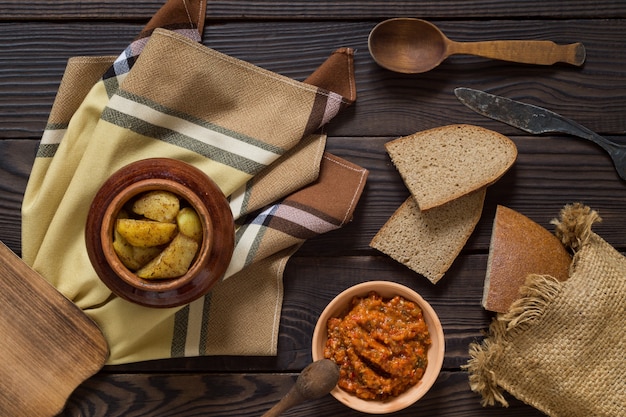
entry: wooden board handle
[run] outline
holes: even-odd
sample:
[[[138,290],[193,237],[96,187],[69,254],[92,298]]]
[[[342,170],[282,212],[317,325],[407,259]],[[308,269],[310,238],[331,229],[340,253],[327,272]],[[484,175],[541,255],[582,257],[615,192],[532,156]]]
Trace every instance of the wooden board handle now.
[[[0,241],[0,391],[5,401],[0,401],[0,415],[16,417],[53,417],[62,410],[68,397],[80,383],[101,369],[108,355],[107,343],[101,331],[88,316],[25,263]]]

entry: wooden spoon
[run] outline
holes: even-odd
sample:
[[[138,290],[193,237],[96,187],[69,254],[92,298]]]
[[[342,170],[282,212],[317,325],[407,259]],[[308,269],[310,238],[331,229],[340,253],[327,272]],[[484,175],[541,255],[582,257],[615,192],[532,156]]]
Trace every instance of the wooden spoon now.
[[[549,65],[562,62],[578,66],[583,64],[586,54],[584,46],[580,43],[565,45],[558,45],[551,41],[515,40],[506,40],[475,42],[456,42],[449,39],[435,25],[423,20],[411,18],[396,18],[380,22],[370,33],[368,43],[370,54],[379,65],[390,70],[403,73],[420,73],[428,71],[436,67],[448,57],[455,54],[468,54],[488,58],[528,64]]]
[[[337,384],[339,377],[339,370],[336,364],[328,359],[321,359],[310,364],[305,368],[298,377],[295,384],[285,396],[273,407],[260,417],[276,417],[288,409],[301,403],[307,400],[318,399],[329,393]]]

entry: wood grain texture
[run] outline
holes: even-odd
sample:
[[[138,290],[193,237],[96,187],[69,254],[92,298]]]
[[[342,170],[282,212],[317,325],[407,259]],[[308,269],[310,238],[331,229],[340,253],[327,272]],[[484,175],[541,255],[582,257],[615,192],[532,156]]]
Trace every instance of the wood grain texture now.
[[[550,230],[564,204],[580,201],[599,211],[603,219],[593,230],[618,249],[626,252],[626,183],[618,178],[607,155],[593,143],[564,135],[529,136],[519,130],[478,115],[459,103],[453,93],[455,86],[471,87],[548,108],[576,121],[616,141],[626,144],[626,3],[622,1],[557,0],[333,1],[230,0],[209,2],[203,43],[217,50],[298,80],[304,80],[335,48],[354,47],[358,102],[329,123],[327,151],[369,169],[368,182],[351,224],[306,242],[288,263],[284,278],[285,296],[279,331],[278,355],[269,357],[226,356],[170,359],[106,367],[74,392],[61,416],[134,416],[261,415],[285,394],[311,359],[310,343],[315,322],[328,301],[348,286],[367,280],[388,279],[410,286],[430,302],[441,318],[446,338],[444,369],[432,391],[421,402],[396,415],[463,416],[541,416],[540,412],[511,398],[511,408],[481,407],[478,396],[470,391],[466,374],[459,369],[468,359],[468,344],[481,339],[493,316],[480,306],[493,218],[498,203],[518,211]],[[21,244],[21,203],[37,147],[68,58],[79,55],[116,55],[125,48],[163,1],[104,1],[0,0],[0,240],[19,255]],[[409,194],[384,149],[384,142],[419,131],[452,123],[469,123],[495,130],[512,138],[520,152],[515,165],[502,179],[488,189],[483,216],[462,253],[437,286],[368,246],[371,238]],[[427,18],[439,26],[451,40],[464,41],[512,39],[551,40],[561,44],[583,42],[588,55],[582,68],[563,65],[540,67],[461,55],[451,57],[435,70],[417,75],[396,74],[379,67],[368,54],[367,36],[375,24],[387,18],[401,16]],[[289,411],[290,416],[357,416],[329,396]]]
[[[0,140],[0,240],[10,248],[16,254],[21,255],[21,207],[24,194],[35,156],[38,141],[32,140]]]
[[[397,74],[379,67],[370,56],[367,47],[367,37],[375,22],[239,22],[207,25],[203,43],[219,51],[302,81],[338,47],[351,47],[356,50],[355,61],[358,102],[333,120],[327,129],[333,136],[400,136],[453,122],[479,124],[506,134],[519,135],[520,131],[480,116],[459,103],[452,91],[459,86],[473,87],[548,108],[574,120],[602,134],[619,135],[626,133],[626,120],[620,110],[626,105],[626,79],[622,70],[626,65],[626,33],[623,20],[592,20],[542,21],[435,21],[450,38],[459,41],[509,39],[548,39],[560,43],[582,42],[587,50],[587,60],[582,68],[561,64],[548,67],[517,64],[463,55],[451,57],[433,71],[415,75]],[[0,24],[0,68],[11,69],[0,73],[0,83],[3,87],[3,99],[0,103],[0,138],[40,138],[68,58],[77,55],[108,55],[120,53],[141,28],[141,24],[121,23],[72,24],[41,22]]]
[[[400,16],[461,18],[513,16],[518,18],[545,17],[557,19],[571,17],[590,17],[613,18],[626,16],[626,6],[623,2],[604,0],[599,1],[573,0],[564,5],[562,1],[521,0],[513,1],[471,0],[420,1],[404,0],[400,1],[368,0],[336,2],[327,0],[313,2],[305,0],[257,0],[253,1],[239,0],[218,1],[208,0],[207,16],[210,19],[363,19]],[[0,19],[114,19],[118,20],[139,19],[147,19],[162,5],[162,1],[154,0],[137,2],[84,0],[79,3],[70,1],[38,0],[27,2],[16,0],[2,0],[0,4]]]
[[[70,395],[78,385],[101,369],[108,355],[107,342],[98,327],[84,313],[29,267],[6,246],[0,242],[0,335],[0,415],[16,417],[52,417],[61,411]]]
[[[277,402],[294,385],[297,374],[260,374],[244,373],[235,375],[206,373],[167,375],[169,374],[149,374],[110,375],[103,373],[89,380],[74,393],[64,411],[59,417],[72,417],[85,416],[100,417],[145,416],[156,417],[175,416],[180,417],[203,416],[259,416]],[[498,407],[487,408],[475,407],[477,396],[468,391],[466,375],[462,373],[443,371],[432,389],[421,401],[406,409],[395,413],[392,416],[438,415],[470,417],[474,416],[539,417],[545,415],[512,398],[510,406],[505,409]],[[365,414],[352,411],[329,395],[321,399],[302,404],[289,411],[285,416],[360,416]]]

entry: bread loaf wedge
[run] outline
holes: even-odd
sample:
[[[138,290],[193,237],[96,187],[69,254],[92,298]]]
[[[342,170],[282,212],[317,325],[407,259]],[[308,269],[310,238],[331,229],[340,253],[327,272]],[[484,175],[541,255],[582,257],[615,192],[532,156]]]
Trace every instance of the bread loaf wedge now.
[[[572,258],[559,239],[543,227],[527,217],[509,208],[498,205],[493,225],[482,303],[483,307],[487,310],[502,313],[507,312],[512,303],[519,298],[519,290],[529,274],[550,275],[559,280],[563,281],[567,279]]]
[[[482,188],[452,201],[433,210],[421,211],[413,197],[409,196],[377,233],[370,242],[371,247],[382,252],[416,272],[428,278],[432,283],[436,283],[443,277],[467,242],[481,216],[486,193],[486,189]]]
[[[396,139],[385,144],[385,148],[397,170],[422,211],[428,210],[446,203],[466,194],[494,183],[512,166],[517,156],[517,148],[509,138],[498,133],[478,126],[460,124],[440,127],[416,133],[412,135]]]

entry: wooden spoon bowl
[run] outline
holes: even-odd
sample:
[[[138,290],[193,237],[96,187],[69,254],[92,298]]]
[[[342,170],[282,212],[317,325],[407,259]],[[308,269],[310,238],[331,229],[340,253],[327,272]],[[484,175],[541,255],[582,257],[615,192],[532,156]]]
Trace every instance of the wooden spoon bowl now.
[[[394,18],[382,22],[375,26],[369,35],[368,46],[371,56],[381,67],[401,73],[423,73],[436,67],[448,57],[455,54],[467,54],[513,62],[541,65],[551,65],[561,62],[579,66],[583,64],[586,55],[584,46],[580,43],[565,45],[558,45],[551,41],[527,40],[505,40],[474,42],[456,42],[448,39],[440,29],[431,23],[420,19],[408,18]]]

